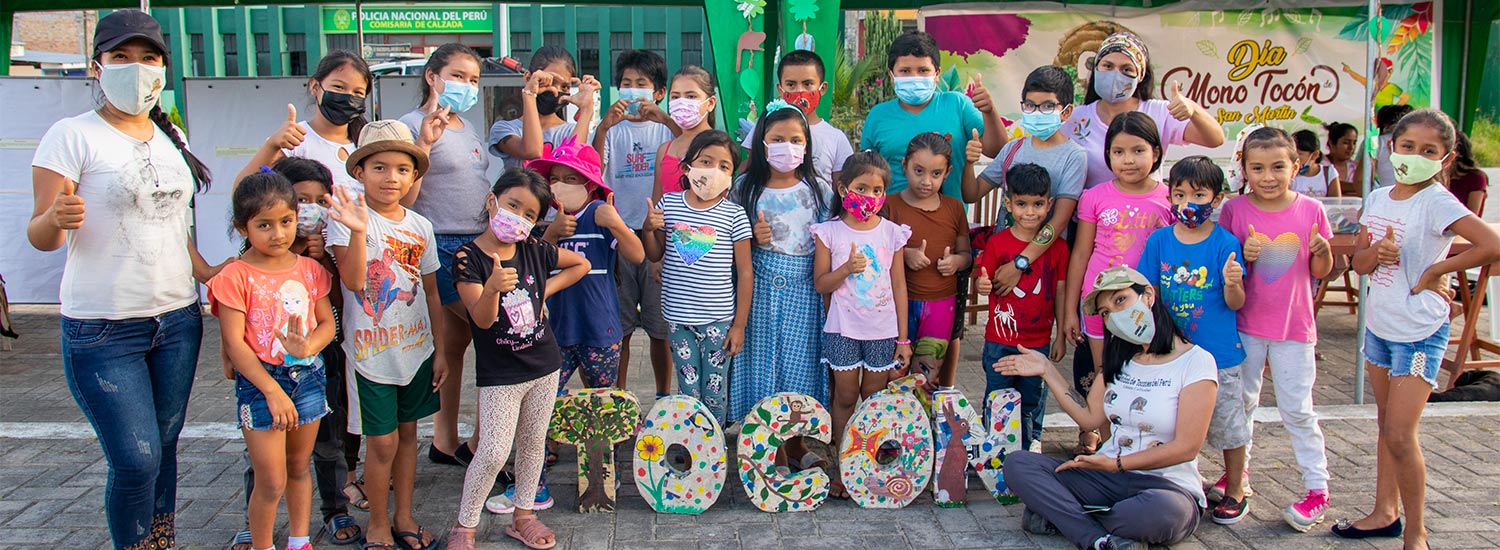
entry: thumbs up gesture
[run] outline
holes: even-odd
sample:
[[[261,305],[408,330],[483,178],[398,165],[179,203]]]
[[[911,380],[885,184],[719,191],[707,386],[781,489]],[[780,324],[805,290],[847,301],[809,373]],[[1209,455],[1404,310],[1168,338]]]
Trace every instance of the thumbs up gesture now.
[[[945,277],[953,276],[961,266],[963,258],[953,254],[950,247],[945,247],[943,253],[939,258],[937,262],[937,269],[940,274]]]
[[[1222,276],[1225,287],[1237,287],[1243,285],[1243,268],[1236,260],[1236,253],[1232,252],[1228,258],[1222,269]]]
[[[643,230],[649,231],[662,229],[664,226],[664,211],[660,209],[649,197],[645,199],[648,204],[648,215],[643,225]]]
[[[1377,260],[1380,265],[1398,265],[1400,258],[1400,248],[1396,242],[1394,235],[1390,227],[1387,226],[1384,236],[1381,240],[1376,243]]]
[[[926,268],[932,264],[926,253],[926,241],[924,238],[918,248],[907,247],[903,249],[904,260],[909,271],[919,271]]]
[[[552,222],[547,228],[544,234],[544,239],[554,242],[559,239],[564,239],[572,236],[576,233],[577,225],[577,217],[560,210]]]
[[[1183,121],[1190,119],[1198,112],[1199,106],[1193,101],[1183,95],[1181,82],[1174,80],[1171,85],[1168,97],[1169,99],[1169,112],[1175,119]]]
[[[81,227],[85,217],[85,209],[84,200],[77,193],[77,183],[70,179],[64,179],[63,188],[55,198],[50,210],[50,217],[53,224],[61,230],[75,230]]]
[[[268,138],[268,143],[279,149],[294,149],[303,142],[306,132],[297,122],[296,110],[294,104],[287,104],[288,115],[280,128]]]
[[[1310,230],[1308,240],[1310,252],[1312,256],[1319,257],[1331,255],[1331,250],[1329,242],[1321,236],[1317,226],[1315,224]]]
[[[986,296],[993,294],[994,286],[986,268],[980,268],[979,272],[975,279],[976,283],[975,288],[979,295]]]
[[[763,211],[758,213],[757,221],[753,227],[753,235],[756,242],[763,245],[768,244],[773,238],[772,226],[767,222]]]
[[[500,267],[492,271],[485,284],[486,289],[498,294],[505,294],[515,289],[518,283],[518,272],[516,268],[508,267]]]
[[[973,164],[980,160],[983,150],[983,144],[980,132],[977,128],[971,131],[971,137],[966,146],[965,152],[966,154],[965,159],[968,164]]]
[[[993,110],[993,101],[989,92],[980,80],[971,75],[967,89],[967,94],[971,99],[976,109],[983,113],[991,113]]]
[[[1263,239],[1261,235],[1255,231],[1253,225],[1248,226],[1249,234],[1246,238],[1243,246],[1244,258],[1246,262],[1253,263],[1257,261],[1263,244]]]
[[[855,244],[851,242],[849,257],[841,268],[850,276],[855,276],[863,273],[869,267],[869,261],[868,257],[858,251]]]

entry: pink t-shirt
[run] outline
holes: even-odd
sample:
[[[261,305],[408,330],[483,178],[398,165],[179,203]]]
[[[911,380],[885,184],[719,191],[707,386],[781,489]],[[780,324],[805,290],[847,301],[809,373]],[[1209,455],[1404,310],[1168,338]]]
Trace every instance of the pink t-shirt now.
[[[659,170],[661,175],[662,189],[663,194],[678,192],[682,192],[685,190],[681,183],[684,172],[681,167],[682,159],[663,153],[659,163]]]
[[[1113,181],[1087,190],[1081,195],[1077,213],[1079,220],[1095,224],[1096,232],[1093,247],[1083,278],[1082,295],[1089,293],[1098,274],[1108,268],[1121,265],[1135,266],[1152,231],[1170,224],[1172,218],[1167,185],[1158,183],[1154,189],[1143,194],[1131,194],[1120,191]],[[1103,338],[1104,332],[1102,316],[1088,316],[1083,319],[1085,333],[1092,338]]]
[[[830,267],[836,269],[849,259],[851,243],[870,260],[862,273],[850,277],[833,293],[824,331],[860,341],[872,341],[893,338],[899,335],[890,270],[893,257],[904,247],[911,235],[911,228],[883,219],[875,228],[862,231],[853,229],[839,218],[813,225],[810,229],[815,238],[829,248],[831,255]]]
[[[245,340],[263,363],[288,366],[311,364],[311,358],[297,358],[285,355],[285,350],[275,335],[297,331],[307,334],[315,325],[316,303],[331,291],[331,274],[315,260],[299,256],[293,267],[279,271],[264,271],[242,261],[232,262],[206,283],[211,310],[217,317],[224,306],[245,313]],[[291,315],[301,316],[302,327],[288,327]]]
[[[1085,188],[1091,188],[1112,180],[1114,175],[1105,162],[1105,142],[1108,126],[1098,120],[1096,102],[1075,107],[1072,115],[1064,124],[1061,130],[1086,150],[1088,163]],[[1150,116],[1157,124],[1164,154],[1170,145],[1185,144],[1184,134],[1189,122],[1175,119],[1168,110],[1169,101],[1154,99],[1142,101],[1137,111]]]
[[[1243,242],[1253,233],[1263,239],[1259,258],[1254,262],[1248,262],[1245,278],[1246,302],[1237,315],[1239,331],[1253,336],[1280,341],[1316,342],[1317,334],[1314,316],[1313,278],[1310,272],[1310,232],[1315,231],[1325,239],[1332,238],[1332,231],[1321,202],[1312,198],[1298,194],[1290,206],[1281,211],[1267,212],[1255,206],[1248,195],[1236,197],[1224,203],[1219,223]]]

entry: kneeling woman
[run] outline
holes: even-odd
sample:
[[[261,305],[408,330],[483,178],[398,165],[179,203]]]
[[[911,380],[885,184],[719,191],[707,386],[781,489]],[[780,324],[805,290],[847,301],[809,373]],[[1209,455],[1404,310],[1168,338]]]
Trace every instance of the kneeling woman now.
[[[1138,543],[1169,545],[1185,540],[1197,527],[1205,501],[1196,464],[1215,405],[1217,378],[1212,354],[1188,342],[1173,321],[1168,307],[1155,288],[1136,270],[1122,266],[1103,271],[1081,305],[1086,315],[1104,315],[1108,331],[1103,364],[1103,384],[1094,384],[1086,400],[1070,387],[1069,380],[1042,355],[1033,351],[1000,359],[992,368],[1009,376],[1042,376],[1065,412],[1085,430],[1100,429],[1108,434],[1097,454],[1078,456],[1066,462],[1034,453],[1018,452],[1005,457],[1004,480],[1026,506],[1022,528],[1037,534],[1061,534],[1081,548],[1100,550],[1132,548]]]

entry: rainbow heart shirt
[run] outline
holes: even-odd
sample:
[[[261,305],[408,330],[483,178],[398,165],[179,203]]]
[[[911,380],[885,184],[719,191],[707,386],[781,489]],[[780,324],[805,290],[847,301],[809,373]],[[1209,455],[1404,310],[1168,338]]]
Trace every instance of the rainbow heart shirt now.
[[[681,222],[676,222],[670,236],[674,247],[685,265],[691,266],[704,257],[714,246],[717,240],[717,231],[712,226],[694,226]]]

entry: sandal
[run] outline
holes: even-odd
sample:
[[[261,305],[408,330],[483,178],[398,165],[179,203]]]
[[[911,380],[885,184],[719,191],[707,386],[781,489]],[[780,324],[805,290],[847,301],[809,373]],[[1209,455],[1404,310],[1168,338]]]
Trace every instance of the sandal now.
[[[369,507],[367,496],[364,489],[364,480],[360,478],[355,481],[347,483],[342,490],[344,494],[352,505],[363,511],[368,511]]]
[[[376,542],[366,542],[361,545],[362,550],[400,550],[400,547],[392,543]]]
[[[352,517],[347,514],[337,514],[328,519],[322,531],[327,535],[329,542],[336,545],[346,545],[355,543],[363,539],[363,531],[359,524]],[[353,534],[347,537],[339,537],[338,533],[352,527],[354,529]]]
[[[847,500],[851,498],[847,489],[841,481],[835,480],[830,482],[828,496],[831,498],[843,500]]]
[[[238,532],[231,541],[231,550],[253,550],[252,537],[251,531],[249,529],[245,529]]]
[[[392,533],[396,540],[397,545],[404,550],[429,550],[439,548],[439,541],[419,525],[415,532],[405,531],[397,531],[393,528]],[[410,544],[407,539],[416,539],[417,545]]]
[[[514,518],[505,531],[507,535],[520,541],[529,548],[536,550],[548,550],[556,546],[556,537],[554,532],[533,515],[528,516],[521,516],[528,519]],[[539,539],[550,539],[549,543],[539,543]]]

